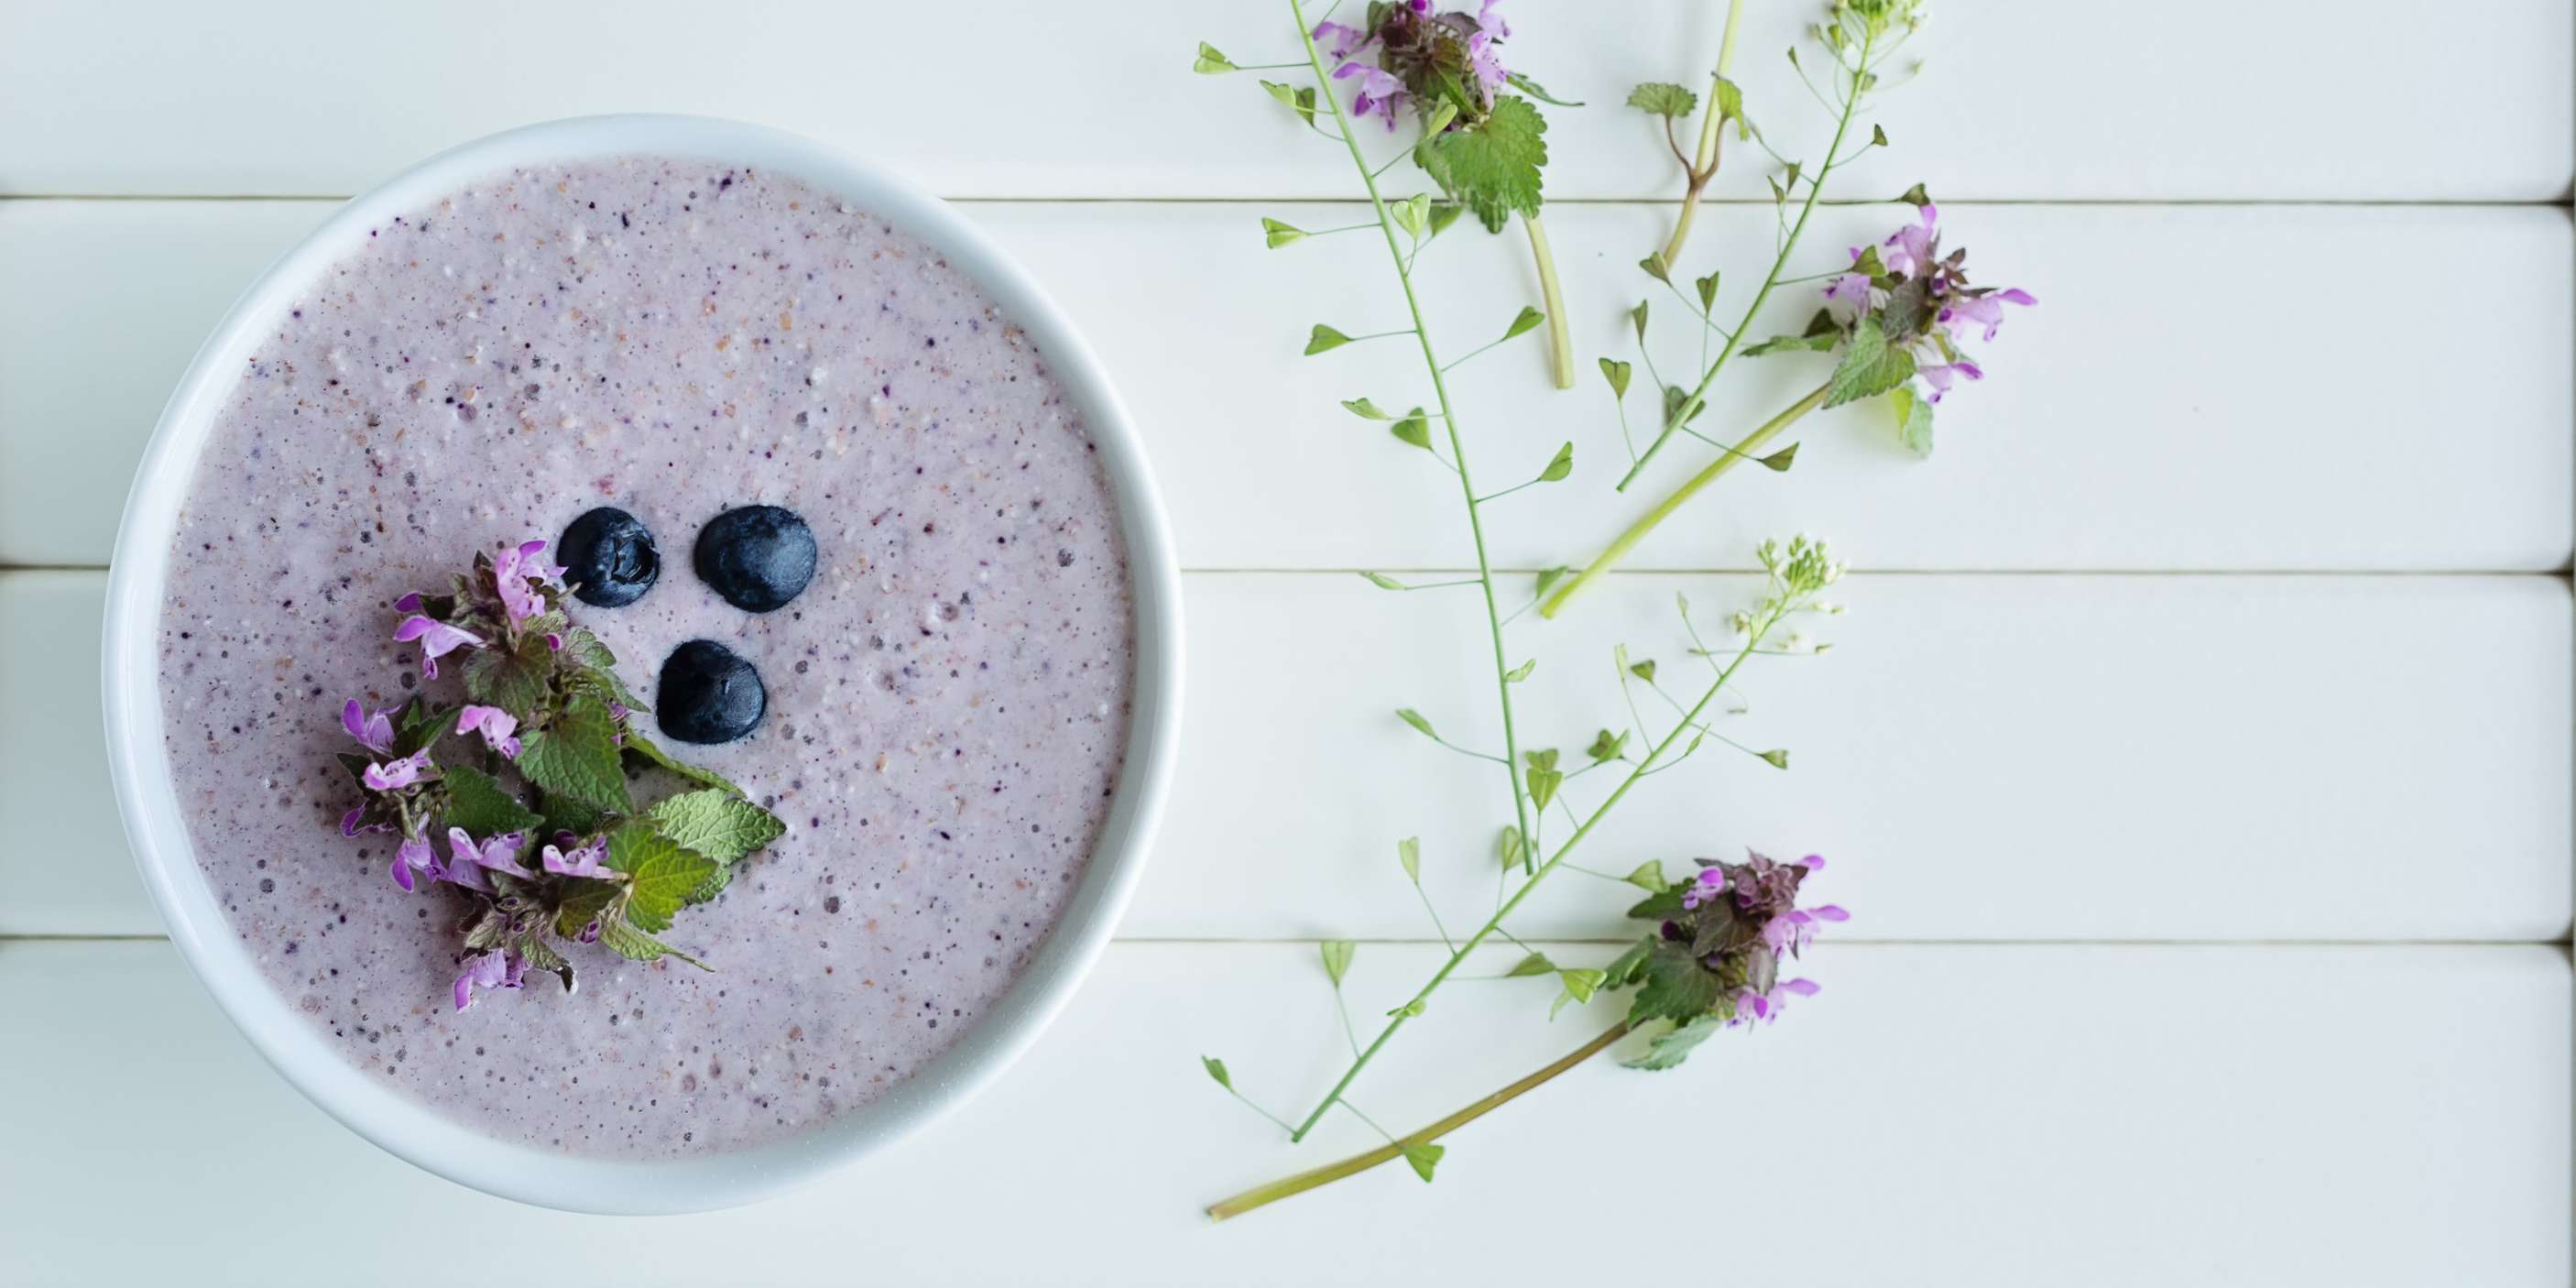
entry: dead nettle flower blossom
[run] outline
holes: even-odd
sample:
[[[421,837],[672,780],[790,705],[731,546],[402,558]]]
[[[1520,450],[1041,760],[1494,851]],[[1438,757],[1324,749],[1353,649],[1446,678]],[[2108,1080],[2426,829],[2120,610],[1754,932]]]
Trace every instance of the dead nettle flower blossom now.
[[[1806,347],[1829,335],[1853,343],[1862,324],[1875,325],[1887,349],[1904,351],[1912,357],[1912,390],[1924,403],[1938,403],[1957,379],[1982,380],[1983,370],[1959,347],[1972,330],[1980,343],[1994,341],[2002,324],[2005,304],[2033,307],[2037,299],[2020,288],[1972,287],[1966,273],[1964,248],[1941,254],[1937,207],[1927,198],[1919,202],[1917,222],[1899,229],[1878,246],[1850,249],[1853,270],[1837,277],[1825,288],[1826,310],[1810,327]],[[1930,450],[1930,413],[1923,411],[1920,427],[1910,424],[1911,402],[1900,406],[1900,430],[1918,451]]]
[[[1814,996],[1820,987],[1806,978],[1779,979],[1780,959],[1799,957],[1823,924],[1848,921],[1848,913],[1837,905],[1795,906],[1800,886],[1806,876],[1825,867],[1824,858],[1812,854],[1794,864],[1781,864],[1754,852],[1743,865],[1697,859],[1702,871],[1679,888],[1680,915],[1662,921],[1659,932],[1663,943],[1686,944],[1700,966],[1717,980],[1721,999],[1709,1013],[1729,1027],[1776,1020],[1784,995]]]

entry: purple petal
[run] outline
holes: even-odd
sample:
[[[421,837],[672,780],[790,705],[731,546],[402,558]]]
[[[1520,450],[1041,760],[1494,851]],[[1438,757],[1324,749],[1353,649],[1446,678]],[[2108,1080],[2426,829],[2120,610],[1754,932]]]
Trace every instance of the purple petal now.
[[[1811,854],[1800,860],[1800,864],[1811,871],[1822,870],[1826,865],[1826,860],[1820,855]]]
[[[423,603],[423,594],[415,591],[406,594],[395,602],[394,607],[396,611],[407,614],[418,613]]]
[[[1838,905],[1828,904],[1809,910],[1816,919],[1838,923],[1848,921],[1849,913]]]
[[[1777,986],[1779,990],[1806,997],[1815,996],[1820,990],[1820,985],[1807,978],[1801,977],[1783,981]]]
[[[415,892],[415,883],[412,867],[398,854],[392,861],[390,871],[395,884],[406,893]]]
[[[366,807],[362,806],[353,809],[344,814],[340,825],[343,837],[354,837],[359,834],[358,826],[365,816]]]

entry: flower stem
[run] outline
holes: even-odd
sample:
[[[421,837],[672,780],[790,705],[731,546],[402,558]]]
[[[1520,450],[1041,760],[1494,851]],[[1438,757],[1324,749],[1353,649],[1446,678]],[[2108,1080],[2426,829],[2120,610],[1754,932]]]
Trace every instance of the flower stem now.
[[[1463,436],[1410,273],[1410,262],[1398,238],[1398,230],[1333,85],[1297,0],[1286,0],[1314,77],[1325,90],[1317,96],[1330,109],[1337,132],[1365,187],[1401,287],[1450,446],[1454,471],[1460,484],[1476,556],[1477,577],[1488,622],[1495,680],[1506,747],[1503,763],[1521,833],[1529,835],[1529,807],[1521,775],[1510,673],[1503,636],[1503,621]],[[1330,1104],[1330,1099],[1292,1133],[1292,1140],[1303,1138]]]
[[[1670,237],[1661,254],[1666,267],[1678,265],[1685,242],[1693,224],[1703,191],[1719,169],[1722,128],[1727,119],[1720,109],[1720,88],[1731,68],[1744,0],[1730,0],[1719,56],[1712,78],[1702,129],[1689,170],[1687,187]]]
[[[1766,278],[1727,341],[1698,384],[1619,483],[1616,490],[1626,491],[1704,399],[1717,377],[1751,331],[1751,325],[1781,279],[1782,272],[1794,252],[1823,191],[1825,181],[1833,169],[1864,94],[1861,74],[1854,75],[1823,165],[1807,181],[1810,188]],[[1872,45],[1864,42],[1856,65],[1867,69]]]
[[[1695,495],[1826,400],[1830,385],[1822,385],[1757,428],[1629,527],[1577,575],[1565,581],[1539,609],[1542,618],[1555,619],[1576,593],[1612,568],[1665,519]]]
[[[1630,1030],[1624,1020],[1567,1055],[1497,1091],[1417,1131],[1368,1152],[1254,1188],[1207,1207],[1206,1212],[1212,1220],[1226,1220],[1277,1201],[1359,1173],[1401,1157],[1405,1148],[1431,1143],[1580,1064],[1615,1043]]]
[[[1537,214],[1528,214],[1522,220],[1530,242],[1536,265],[1549,332],[1551,374],[1554,387],[1561,390],[1573,388],[1576,380],[1569,325],[1550,244],[1541,219]]]

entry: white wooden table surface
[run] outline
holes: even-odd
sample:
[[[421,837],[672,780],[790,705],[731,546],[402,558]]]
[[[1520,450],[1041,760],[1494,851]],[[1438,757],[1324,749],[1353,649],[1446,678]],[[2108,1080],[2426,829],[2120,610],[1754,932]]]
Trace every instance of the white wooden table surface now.
[[[1186,73],[1198,37],[1254,62],[1285,51],[1286,6],[1242,1],[1151,14],[1091,5],[338,3],[5,0],[0,27],[0,1283],[455,1283],[461,1266],[505,1267],[520,1282],[1566,1283],[1648,1270],[1655,1225],[1697,1221],[1726,1245],[1729,1283],[2565,1285],[2571,1268],[2571,538],[2576,498],[2569,194],[2576,28],[2565,0],[2099,5],[1993,0],[1938,7],[1930,72],[1883,111],[1896,148],[1855,168],[1845,193],[1889,193],[1928,179],[1981,274],[2042,296],[1989,350],[1991,379],[1952,400],[1933,462],[1900,460],[1876,429],[1821,416],[1786,481],[1731,481],[1566,624],[1514,629],[1556,684],[1528,708],[1546,741],[1584,743],[1617,640],[1678,657],[1664,604],[1738,597],[1752,539],[1799,527],[1831,535],[1856,564],[1834,656],[1761,674],[1748,735],[1797,753],[1787,776],[1746,760],[1644,798],[1595,858],[1822,850],[1854,923],[1815,955],[1827,992],[1776,1028],[1657,1078],[1590,1066],[1459,1135],[1434,1187],[1392,1168],[1220,1227],[1201,1203],[1360,1144],[1355,1125],[1293,1150],[1205,1082],[1203,1050],[1272,1102],[1312,1097],[1340,1056],[1311,938],[1359,936],[1354,1010],[1395,1002],[1435,955],[1388,857],[1390,837],[1424,836],[1427,886],[1457,908],[1488,897],[1486,775],[1429,753],[1384,713],[1411,704],[1466,732],[1491,716],[1464,604],[1374,592],[1349,570],[1459,567],[1455,499],[1331,405],[1402,370],[1396,352],[1296,357],[1305,323],[1384,311],[1384,266],[1343,246],[1265,256],[1253,221],[1349,195],[1345,163],[1283,125],[1252,85]],[[924,1136],[794,1197],[743,1211],[650,1224],[520,1209],[417,1173],[329,1122],[258,1062],[163,943],[112,819],[94,691],[103,572],[127,476],[173,379],[233,294],[343,196],[448,143],[535,118],[636,108],[720,113],[792,127],[905,167],[989,226],[1054,288],[1112,365],[1147,437],[1182,540],[1193,669],[1176,802],[1123,939],[1042,1044],[991,1092]],[[1614,351],[1672,176],[1626,85],[1701,74],[1717,41],[1715,0],[1510,0],[1518,61],[1591,109],[1554,112],[1551,220],[1584,353]],[[1497,557],[1529,569],[1587,550],[1616,522],[1599,466],[1617,452],[1598,390],[1551,396],[1525,352],[1489,358],[1468,407],[1487,457],[1537,459],[1570,434],[1586,468],[1511,516]],[[1421,1121],[1572,1043],[1535,987],[1486,985],[1442,1004],[1364,1084],[1381,1120]],[[1528,291],[1514,242],[1455,235],[1425,259],[1440,326],[1484,328]],[[1778,58],[1808,6],[1758,1],[1741,69],[1755,112],[1794,139],[1809,104]],[[1617,895],[1565,885],[1539,900],[1524,935],[1615,936]],[[1730,203],[1705,220],[1693,252],[1738,265],[1767,245],[1767,206]],[[1786,366],[1731,375],[1719,422],[1784,399]],[[1826,212],[1819,249],[1886,225],[1880,207]],[[1649,1155],[1645,1126],[1698,1121],[1705,1147]],[[1720,195],[1757,193],[1756,167],[1736,164]]]

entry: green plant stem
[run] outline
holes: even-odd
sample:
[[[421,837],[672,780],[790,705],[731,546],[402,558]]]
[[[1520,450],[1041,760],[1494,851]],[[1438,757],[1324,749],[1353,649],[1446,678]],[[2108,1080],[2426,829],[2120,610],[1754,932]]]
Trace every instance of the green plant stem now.
[[[1581,589],[1596,580],[1619,562],[1660,523],[1699,492],[1808,413],[1822,405],[1830,387],[1823,384],[1752,432],[1634,523],[1576,575],[1565,580],[1539,609],[1542,618],[1554,619]]]
[[[1206,1208],[1211,1220],[1226,1220],[1269,1204],[1373,1168],[1401,1157],[1405,1148],[1431,1143],[1586,1061],[1628,1034],[1629,1026],[1624,1020],[1565,1056],[1495,1092],[1419,1130],[1357,1156],[1250,1189]]]
[[[1569,325],[1551,247],[1541,218],[1534,213],[1521,218],[1531,245],[1539,280],[1549,336],[1551,376],[1555,388],[1562,390],[1574,388],[1576,380]]]
[[[1677,266],[1704,191],[1719,169],[1723,125],[1726,119],[1720,108],[1720,88],[1731,66],[1744,0],[1730,0],[1719,56],[1712,78],[1701,133],[1688,169],[1688,184],[1670,237],[1661,254],[1666,267]]]
[[[1317,97],[1330,109],[1339,135],[1365,187],[1402,290],[1451,449],[1454,471],[1460,484],[1476,556],[1477,577],[1488,622],[1496,686],[1506,747],[1503,763],[1513,799],[1516,820],[1524,836],[1530,831],[1528,801],[1522,783],[1508,661],[1503,636],[1503,621],[1463,436],[1410,273],[1410,261],[1398,239],[1397,227],[1352,130],[1339,96],[1331,92],[1330,78],[1297,0],[1286,0],[1314,77],[1323,90]],[[1311,1117],[1291,1137],[1299,1140],[1315,1123]]]
[[[1751,330],[1752,324],[1780,280],[1782,271],[1794,253],[1830,175],[1864,94],[1857,73],[1848,92],[1822,167],[1808,179],[1809,190],[1796,219],[1762,285],[1718,355],[1689,396],[1682,401],[1634,466],[1617,484],[1617,490],[1625,492],[1657,454],[1704,403],[1709,389]],[[1856,62],[1863,69],[1868,68],[1871,46],[1865,43]]]
[[[1737,670],[1788,611],[1785,600],[1755,625],[1742,649],[1720,672],[1675,728],[1651,749],[1546,861],[1540,865],[1473,935],[1463,942],[1406,1006],[1400,1008],[1314,1109],[1291,1134],[1291,1141],[1302,1140],[1409,1018],[1415,1003],[1423,1003],[1455,972],[1481,943],[1495,934],[1512,913],[1546,878],[1566,861],[1637,783],[1650,774],[1681,736],[1699,722],[1706,707],[1722,693]]]

